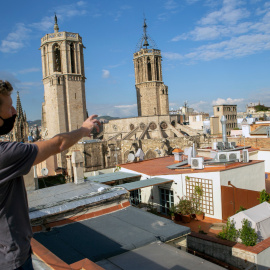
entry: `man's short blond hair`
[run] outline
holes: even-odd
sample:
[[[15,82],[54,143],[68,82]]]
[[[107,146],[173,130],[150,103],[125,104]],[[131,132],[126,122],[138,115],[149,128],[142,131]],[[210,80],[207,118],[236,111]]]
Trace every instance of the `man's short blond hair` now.
[[[0,80],[0,107],[2,104],[1,95],[6,95],[4,96],[10,95],[13,89],[12,85],[7,81],[4,81]]]

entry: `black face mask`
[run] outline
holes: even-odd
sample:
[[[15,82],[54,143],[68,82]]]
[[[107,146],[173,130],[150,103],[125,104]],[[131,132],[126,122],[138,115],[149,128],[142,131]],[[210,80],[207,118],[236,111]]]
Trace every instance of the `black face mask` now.
[[[0,135],[5,135],[9,133],[13,128],[14,126],[15,120],[17,116],[15,113],[12,117],[5,119],[4,120],[1,116],[0,118],[4,121],[4,123],[0,128]]]

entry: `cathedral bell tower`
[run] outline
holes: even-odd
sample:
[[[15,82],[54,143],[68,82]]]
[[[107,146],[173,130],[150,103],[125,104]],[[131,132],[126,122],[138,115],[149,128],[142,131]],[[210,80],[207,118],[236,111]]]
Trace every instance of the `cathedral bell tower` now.
[[[44,102],[42,105],[42,127],[45,138],[50,138],[59,133],[71,131],[80,127],[87,116],[86,111],[85,88],[85,83],[84,62],[82,38],[77,33],[63,32],[59,32],[56,14],[55,16],[54,33],[46,34],[41,40],[41,51],[44,91]]]
[[[169,115],[168,92],[168,87],[163,83],[162,78],[162,70],[161,63],[162,59],[160,50],[155,49],[156,45],[150,38],[147,34],[147,27],[145,19],[143,24],[144,33],[139,45],[139,49],[133,56],[135,57],[133,58],[135,73],[135,85],[137,94],[137,98],[138,116]]]

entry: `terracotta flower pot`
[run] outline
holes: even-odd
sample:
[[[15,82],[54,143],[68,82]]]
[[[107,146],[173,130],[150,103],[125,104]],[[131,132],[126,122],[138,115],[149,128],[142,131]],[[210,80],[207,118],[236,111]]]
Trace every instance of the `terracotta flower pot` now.
[[[201,221],[199,220],[204,220],[205,216],[205,214],[203,213],[199,214],[196,214],[196,220]]]
[[[174,221],[175,219],[175,215],[171,215],[171,220]]]
[[[177,213],[176,215],[175,213],[175,221],[181,221],[181,214]]]
[[[189,214],[187,215],[182,215],[182,220],[184,223],[188,223],[191,222],[191,215]]]

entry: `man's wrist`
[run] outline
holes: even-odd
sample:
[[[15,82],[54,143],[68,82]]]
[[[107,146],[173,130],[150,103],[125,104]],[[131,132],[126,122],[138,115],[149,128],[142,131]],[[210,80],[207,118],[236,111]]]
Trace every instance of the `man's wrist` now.
[[[92,131],[87,128],[82,126],[79,130],[81,131],[82,135],[82,137],[90,137],[91,132]]]

